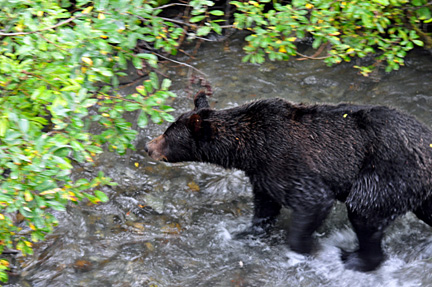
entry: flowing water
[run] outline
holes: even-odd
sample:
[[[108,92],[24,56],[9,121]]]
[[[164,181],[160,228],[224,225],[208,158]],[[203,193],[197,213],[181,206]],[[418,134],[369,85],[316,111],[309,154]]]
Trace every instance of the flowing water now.
[[[366,273],[345,270],[340,259],[340,249],[356,249],[356,238],[348,222],[344,205],[337,204],[329,217],[315,235],[319,248],[313,256],[305,257],[290,251],[285,242],[287,222],[290,216],[288,209],[283,212],[270,238],[240,241],[232,239],[232,234],[248,227],[252,215],[251,186],[242,171],[222,169],[212,165],[192,163],[172,164],[156,162],[148,158],[141,150],[142,144],[163,132],[167,124],[159,125],[151,124],[148,128],[141,130],[137,142],[138,150],[125,156],[106,153],[101,156],[96,166],[76,170],[76,176],[89,177],[101,170],[120,184],[104,190],[111,199],[108,203],[96,205],[81,204],[71,205],[66,213],[55,213],[61,223],[48,240],[35,246],[35,254],[26,258],[18,258],[22,265],[19,275],[12,277],[8,286],[116,286],[120,287],[139,286],[371,286],[432,286],[432,228],[422,223],[412,214],[401,217],[387,231],[383,243],[387,259],[377,271]],[[221,43],[203,44],[193,60],[180,56],[177,60],[186,61],[206,74],[214,90],[210,105],[218,109],[232,107],[255,99],[281,97],[291,101],[312,103],[323,102],[331,103],[346,102],[389,105],[413,114],[428,125],[432,126],[432,57],[424,51],[412,52],[403,69],[389,74],[377,73],[368,78],[358,75],[351,62],[330,68],[318,61],[267,62],[261,65],[242,63],[242,41],[235,39],[225,45]],[[169,103],[176,108],[175,116],[192,108],[192,100],[186,93],[188,68],[168,63],[162,71],[173,79],[174,89],[180,97]]]

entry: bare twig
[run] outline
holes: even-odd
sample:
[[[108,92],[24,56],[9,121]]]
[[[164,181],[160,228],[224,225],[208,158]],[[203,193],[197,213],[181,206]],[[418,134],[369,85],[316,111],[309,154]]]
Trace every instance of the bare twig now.
[[[317,52],[310,56],[305,55],[300,53],[297,51],[296,50],[296,54],[303,57],[303,58],[296,59],[300,61],[309,59],[316,60],[322,60],[330,57],[331,56],[320,57],[316,57],[321,54],[326,47],[329,46],[326,44],[327,45],[322,44],[324,45],[321,45],[317,51]]]
[[[196,25],[195,24],[191,24],[186,22],[174,19],[167,18],[163,17],[158,17],[161,19],[165,21],[171,22],[174,23],[181,25],[185,25],[191,27],[196,27]],[[138,18],[143,18],[141,17],[137,15]]]
[[[157,53],[153,53],[156,55],[157,55],[157,56],[172,62],[180,65],[188,67],[192,69],[205,76],[206,77],[208,77],[209,76],[200,70],[196,68],[191,65],[181,62],[174,60]]]
[[[296,54],[302,57],[304,58],[302,58],[296,59],[300,61],[309,59],[314,60],[323,60],[328,58],[331,56],[319,57],[313,57],[302,54],[296,51]]]
[[[39,36],[46,41],[56,47],[61,50],[66,51],[66,50],[56,44],[48,39],[44,36],[42,34],[38,33],[38,37]]]
[[[50,82],[43,77],[39,75],[35,74],[34,73],[23,70],[20,72],[22,73],[29,76],[35,77],[43,81],[48,85],[52,85],[52,82]],[[53,89],[58,90],[57,88],[53,88]],[[23,92],[23,90],[20,91]]]
[[[168,4],[157,7],[152,8],[152,10],[161,9],[162,9],[174,6],[184,6],[189,7],[192,5],[181,3],[172,3]]]
[[[27,32],[8,33],[6,33],[0,32],[0,36],[12,36],[23,35],[27,35],[37,33],[48,30],[53,29],[66,24],[76,19],[77,17],[78,16],[74,16],[64,21],[60,22],[55,25],[48,27],[45,28],[40,30]]]

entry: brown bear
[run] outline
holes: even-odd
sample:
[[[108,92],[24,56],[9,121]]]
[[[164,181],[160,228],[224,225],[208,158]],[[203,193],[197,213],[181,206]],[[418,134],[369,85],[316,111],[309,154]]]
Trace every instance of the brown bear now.
[[[194,97],[195,109],[181,115],[164,133],[146,145],[146,150],[153,159],[170,162],[191,161],[213,163],[223,167],[243,170],[253,186],[254,208],[252,227],[240,235],[267,233],[279,214],[282,206],[292,208],[292,213],[288,238],[289,247],[298,253],[309,254],[313,246],[312,235],[327,216],[335,200],[345,202],[349,219],[357,236],[359,247],[355,252],[342,252],[342,259],[348,269],[367,271],[376,269],[384,258],[381,242],[385,228],[398,216],[411,211],[428,224],[432,226],[432,132],[415,118],[388,107],[346,104],[332,105],[312,105],[294,104],[281,99],[263,99],[230,109],[216,110],[210,108],[205,93],[201,92]]]

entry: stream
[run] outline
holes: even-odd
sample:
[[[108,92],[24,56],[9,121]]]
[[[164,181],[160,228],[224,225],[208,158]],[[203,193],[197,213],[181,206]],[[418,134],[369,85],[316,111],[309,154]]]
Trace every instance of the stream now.
[[[378,270],[367,273],[345,270],[340,258],[340,248],[356,249],[356,239],[348,221],[344,205],[339,203],[315,235],[319,248],[313,256],[307,257],[291,252],[285,242],[290,210],[283,210],[276,226],[268,238],[252,240],[234,240],[231,235],[246,228],[250,223],[253,208],[251,186],[242,171],[226,170],[209,164],[189,163],[170,164],[152,161],[142,150],[143,144],[160,134],[167,128],[168,122],[160,125],[151,124],[140,132],[136,142],[137,150],[122,156],[107,152],[101,155],[95,167],[76,169],[76,176],[89,178],[100,170],[120,185],[102,189],[111,198],[108,203],[93,205],[84,203],[69,206],[67,212],[55,212],[60,224],[46,241],[36,244],[34,255],[18,259],[22,264],[21,272],[5,286],[36,286],[40,287],[61,286],[113,286],[117,287],[146,286],[306,286],[394,287],[407,286],[432,286],[432,229],[410,213],[398,219],[387,229],[383,244],[387,259]],[[431,127],[432,121],[432,60],[431,54],[421,50],[410,52],[405,67],[391,73],[378,72],[367,78],[359,75],[352,62],[328,68],[322,61],[299,61],[294,58],[286,62],[269,62],[259,65],[241,62],[243,41],[239,38],[232,39],[227,43],[203,43],[194,58],[179,55],[176,60],[185,61],[205,73],[214,93],[209,100],[211,106],[218,109],[229,108],[257,99],[279,97],[295,102],[316,103],[332,103],[347,102],[389,105],[413,115]],[[175,117],[193,107],[191,96],[186,93],[188,68],[167,62],[160,70],[173,80],[173,90],[179,96],[168,103],[176,108]],[[313,54],[312,50],[305,49],[304,54]],[[187,51],[194,51],[192,45]]]

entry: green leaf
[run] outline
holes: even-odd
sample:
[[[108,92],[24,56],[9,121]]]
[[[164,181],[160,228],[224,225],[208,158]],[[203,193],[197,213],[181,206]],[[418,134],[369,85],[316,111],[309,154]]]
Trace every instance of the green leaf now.
[[[138,69],[138,70],[143,68],[142,61],[139,57],[133,57],[132,60],[132,62],[135,68]]]
[[[425,4],[425,1],[423,0],[413,0],[411,1],[414,6],[421,6]]]
[[[137,123],[140,128],[143,128],[147,126],[148,122],[148,120],[147,113],[143,111],[142,110],[138,117]]]
[[[159,89],[159,80],[156,73],[155,72],[152,72],[149,74],[149,78],[152,85],[155,90]]]
[[[152,82],[150,81],[152,80],[145,80],[143,84],[145,89],[148,93],[152,93],[153,91],[153,87],[154,87]]]
[[[102,202],[108,202],[109,200],[108,196],[106,194],[99,190],[95,190],[95,192],[94,192],[96,197]]]
[[[170,79],[166,78],[164,79],[163,79],[161,87],[162,90],[166,90],[169,89],[170,85],[171,87],[172,81]]]
[[[419,18],[419,19],[424,20],[430,19],[432,15],[431,16],[431,12],[429,8],[427,7],[422,7],[416,11]]]
[[[195,16],[190,19],[189,22],[194,23],[202,21],[206,16],[204,15],[198,15],[200,16]]]
[[[412,40],[412,42],[418,46],[424,46],[424,42],[420,40]]]
[[[210,23],[210,24],[212,28],[216,33],[220,35],[222,34],[222,30],[221,26],[213,22]]]
[[[218,16],[223,16],[224,14],[224,12],[220,10],[213,10],[209,12],[211,15]]]
[[[86,107],[90,107],[96,104],[99,101],[96,99],[86,99],[82,104],[82,106],[88,108]]]
[[[378,3],[384,6],[386,6],[390,4],[391,3],[387,0],[374,0],[374,2]]]
[[[47,200],[46,202],[48,206],[49,207],[55,209],[53,210],[61,211],[65,211],[66,209],[65,205],[57,201],[53,200]]]
[[[141,108],[141,105],[137,103],[129,102],[125,102],[124,105],[125,110],[128,111],[134,111]]]
[[[9,122],[7,118],[4,118],[0,119],[0,137],[4,137],[5,134],[9,126]]]
[[[208,34],[211,30],[211,27],[209,26],[201,26],[197,31],[197,36],[204,36]]]
[[[320,47],[322,40],[322,38],[315,38],[312,44],[312,46],[314,49],[318,49]]]
[[[162,118],[164,120],[168,122],[174,122],[175,120],[175,119],[171,114],[165,113],[160,113],[160,115]]]

